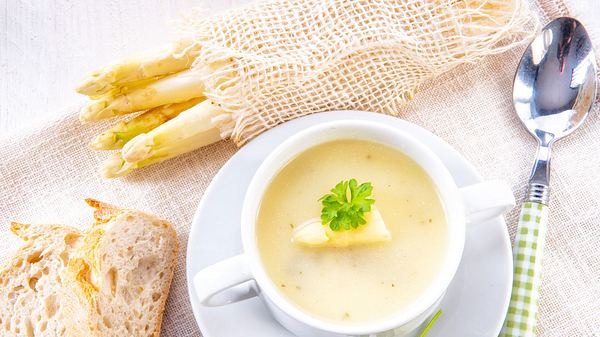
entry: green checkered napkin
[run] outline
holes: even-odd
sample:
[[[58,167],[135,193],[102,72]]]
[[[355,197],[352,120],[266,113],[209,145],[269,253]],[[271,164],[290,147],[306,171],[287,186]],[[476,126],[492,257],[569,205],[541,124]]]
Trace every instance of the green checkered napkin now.
[[[541,265],[548,219],[548,207],[538,203],[526,202],[523,206],[521,213],[513,250],[514,266],[514,275],[512,293],[507,316],[500,337],[534,337],[539,295],[539,288],[541,280]]]

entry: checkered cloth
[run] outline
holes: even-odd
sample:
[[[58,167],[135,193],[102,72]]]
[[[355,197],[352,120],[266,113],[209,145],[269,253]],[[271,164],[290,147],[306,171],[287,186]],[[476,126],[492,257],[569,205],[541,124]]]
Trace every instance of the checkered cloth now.
[[[539,290],[541,281],[542,265],[541,267],[548,217],[548,207],[542,204],[526,202],[521,211],[513,250],[514,266],[514,279],[511,299],[507,317],[500,337],[535,337],[535,326],[538,310]]]

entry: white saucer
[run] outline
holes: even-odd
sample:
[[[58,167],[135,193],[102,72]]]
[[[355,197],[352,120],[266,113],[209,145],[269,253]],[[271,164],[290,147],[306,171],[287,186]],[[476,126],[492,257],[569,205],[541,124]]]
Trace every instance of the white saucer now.
[[[380,114],[356,111],[336,111],[316,114],[290,121],[264,133],[238,151],[221,169],[207,189],[197,210],[191,227],[187,251],[187,280],[190,299],[196,320],[204,337],[295,337],[271,318],[259,299],[255,298],[238,303],[216,308],[206,308],[199,305],[192,284],[193,275],[201,269],[226,258],[242,252],[239,223],[241,207],[245,192],[252,176],[262,161],[278,144],[291,135],[308,127],[322,122],[343,119],[371,120],[394,126],[417,137],[437,154],[447,166],[459,187],[475,183],[482,180],[472,165],[447,143],[424,129],[400,119]],[[508,307],[512,281],[512,259],[510,242],[504,219],[500,217],[485,223],[470,225],[467,230],[465,250],[460,267],[441,305],[443,313],[426,337],[487,337],[498,336]]]

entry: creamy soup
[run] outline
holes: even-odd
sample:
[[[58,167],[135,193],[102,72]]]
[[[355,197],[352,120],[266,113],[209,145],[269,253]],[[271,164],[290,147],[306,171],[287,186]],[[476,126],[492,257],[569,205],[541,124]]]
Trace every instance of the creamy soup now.
[[[393,149],[380,144],[357,140],[342,140],[322,144],[303,152],[284,167],[273,179],[263,197],[257,220],[257,239],[259,251],[266,270],[273,282],[286,297],[304,311],[323,320],[349,324],[382,319],[413,304],[439,274],[447,246],[447,230],[444,210],[433,182],[421,167],[409,157]],[[376,206],[392,236],[392,241],[368,245],[341,248],[323,247],[304,247],[291,243],[290,238],[295,227],[310,218],[319,217],[322,206],[318,200],[340,181],[355,178],[360,182],[371,182]]]

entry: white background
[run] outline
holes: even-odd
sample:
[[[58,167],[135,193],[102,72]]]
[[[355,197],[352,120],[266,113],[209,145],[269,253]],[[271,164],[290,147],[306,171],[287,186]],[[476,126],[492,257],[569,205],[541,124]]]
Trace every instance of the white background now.
[[[213,12],[250,1],[248,0],[70,0],[0,0],[0,136],[55,118],[65,108],[84,101],[84,97],[72,91],[75,85],[84,74],[106,63],[114,61],[133,52],[156,48],[173,39],[176,20],[190,8],[201,6]]]

